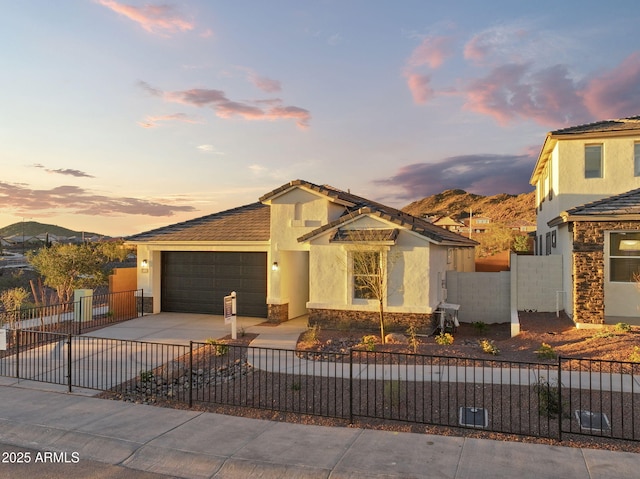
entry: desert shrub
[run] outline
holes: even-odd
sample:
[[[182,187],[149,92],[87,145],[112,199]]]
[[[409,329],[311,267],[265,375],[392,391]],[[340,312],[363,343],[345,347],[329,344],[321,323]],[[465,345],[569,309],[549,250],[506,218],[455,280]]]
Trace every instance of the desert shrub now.
[[[540,377],[538,381],[534,386],[534,390],[538,397],[538,407],[540,414],[552,418],[562,413],[562,405],[557,384],[548,382],[544,377]]]
[[[631,331],[631,327],[628,323],[620,322],[615,325],[615,329],[616,331],[625,333]]]
[[[442,332],[436,336],[435,337],[435,342],[439,345],[450,345],[454,342],[454,338],[450,333],[446,333]]]
[[[610,329],[606,328],[603,328],[597,332],[592,335],[590,339],[596,340],[599,339],[603,339],[610,338],[614,336],[614,332]]]
[[[374,351],[377,341],[377,337],[374,335],[367,335],[362,337],[361,343],[367,351]]]
[[[629,359],[630,362],[640,363],[640,347],[638,346],[634,346],[634,351],[630,354]]]
[[[154,375],[152,371],[150,370],[141,370],[139,376],[141,381],[144,382],[149,382],[153,380]]]
[[[472,326],[476,332],[476,333],[481,334],[487,331],[488,330],[488,326],[485,322],[481,321],[477,321],[472,323]]]
[[[545,359],[554,359],[558,356],[557,355],[553,347],[548,344],[543,342],[541,345],[535,352],[538,356],[539,357]]]
[[[411,324],[407,330],[406,332],[408,337],[408,343],[414,354],[416,353],[420,342],[417,335],[417,329],[415,325]]]
[[[302,336],[302,341],[306,343],[310,343],[314,344],[319,342],[320,325],[315,324],[304,332]]]
[[[226,344],[218,341],[212,338],[207,338],[206,343],[212,346],[213,354],[216,356],[222,356],[228,353],[230,347]]]
[[[496,355],[500,354],[500,352],[499,348],[495,345],[493,341],[486,339],[480,339],[479,343],[484,353],[490,354],[492,355]]]

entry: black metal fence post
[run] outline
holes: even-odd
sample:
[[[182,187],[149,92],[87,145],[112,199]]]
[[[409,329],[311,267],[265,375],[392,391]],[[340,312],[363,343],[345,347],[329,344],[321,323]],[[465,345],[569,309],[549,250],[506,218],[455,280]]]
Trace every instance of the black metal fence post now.
[[[193,363],[193,341],[190,341],[189,346],[189,360],[188,383],[188,388],[189,396],[188,403],[190,409],[193,404],[193,383],[192,379]]]
[[[349,348],[349,423],[353,425],[353,400],[354,402],[353,395],[353,348]]]
[[[20,334],[21,330],[20,329],[16,329],[12,331],[15,335],[16,353],[16,378],[20,380],[20,366],[19,368],[20,362]]]
[[[140,305],[140,316],[144,316],[144,292],[142,288],[140,291],[141,295],[140,296],[141,300]]]
[[[67,337],[67,376],[68,392],[71,393],[72,391],[72,336],[70,333]]]
[[[562,397],[562,376],[561,378],[562,370],[562,357],[558,355],[558,363],[557,367],[558,379],[557,389],[558,393],[558,403],[559,407],[558,422],[559,431],[558,432],[558,440],[562,442],[563,420],[564,410],[563,406]]]
[[[82,334],[82,320],[83,316],[82,305],[82,297],[81,297],[74,307],[74,320],[77,320],[78,324],[78,335]],[[76,305],[78,307],[79,311],[75,311],[75,310]]]

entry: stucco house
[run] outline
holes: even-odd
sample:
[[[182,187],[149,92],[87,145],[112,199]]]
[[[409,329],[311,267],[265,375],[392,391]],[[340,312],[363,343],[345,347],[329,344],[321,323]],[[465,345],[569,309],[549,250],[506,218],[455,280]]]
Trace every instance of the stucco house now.
[[[310,321],[330,322],[347,320],[353,322],[374,319],[379,306],[363,287],[363,274],[380,274],[361,270],[353,259],[373,255],[388,278],[385,284],[384,304],[390,323],[412,319],[430,322],[432,313],[446,297],[445,280],[447,271],[473,271],[476,242],[401,211],[328,186],[322,186],[296,179],[264,195],[255,203],[131,236],[126,243],[137,246],[137,286],[144,290],[147,311],[171,311],[222,314],[223,295],[237,291],[238,315],[264,317],[277,322],[308,314]]]
[[[634,274],[640,273],[640,117],[604,121],[557,130],[547,134],[529,183],[536,187],[537,223],[535,249],[536,255],[562,255],[563,291],[557,293],[563,300],[565,310],[578,326],[609,324],[621,321],[640,324],[640,295],[636,289]]]

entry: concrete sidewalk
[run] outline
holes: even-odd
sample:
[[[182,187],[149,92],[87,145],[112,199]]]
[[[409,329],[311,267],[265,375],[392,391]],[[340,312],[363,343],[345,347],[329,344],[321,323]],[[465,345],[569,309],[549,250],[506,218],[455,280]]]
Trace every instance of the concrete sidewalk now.
[[[127,477],[123,467],[134,477],[144,477],[217,478],[467,478],[472,479],[519,478],[606,479],[640,477],[639,454],[465,438],[283,423],[191,411],[171,409],[98,399],[77,394],[40,390],[43,384],[25,382],[12,386],[0,386],[0,447],[4,446],[2,458],[10,459],[9,452],[30,452],[31,464],[0,463],[0,477],[42,477],[43,461],[36,462],[36,451],[67,453],[56,457],[70,461],[64,464],[50,462],[46,477],[86,477],[85,473],[92,470],[96,477]]]

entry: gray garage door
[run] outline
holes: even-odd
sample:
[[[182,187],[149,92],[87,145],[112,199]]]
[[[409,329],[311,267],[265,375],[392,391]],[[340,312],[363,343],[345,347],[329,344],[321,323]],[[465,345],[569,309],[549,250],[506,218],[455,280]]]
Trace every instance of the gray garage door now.
[[[224,252],[162,252],[161,307],[163,311],[215,314],[223,314],[223,297],[233,291],[237,291],[238,316],[267,317],[266,297],[267,293],[267,257],[266,253]]]

